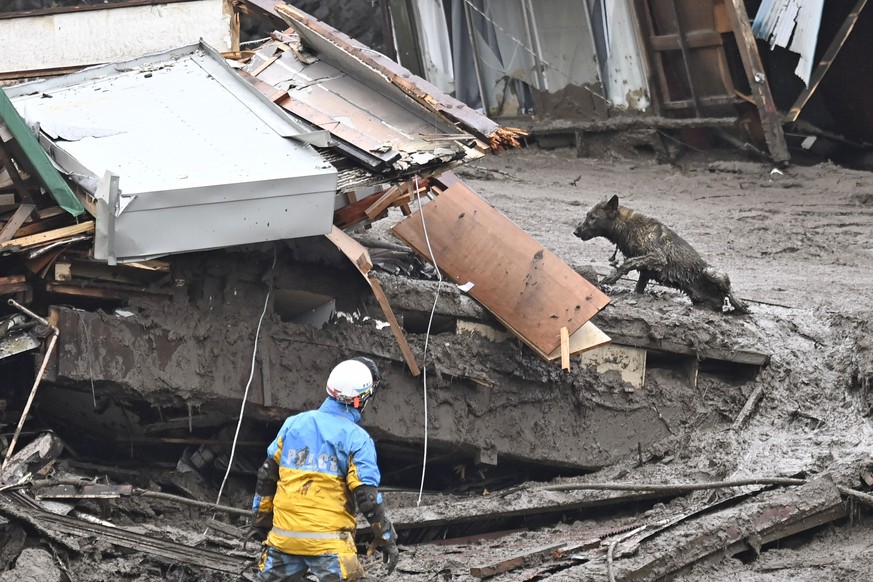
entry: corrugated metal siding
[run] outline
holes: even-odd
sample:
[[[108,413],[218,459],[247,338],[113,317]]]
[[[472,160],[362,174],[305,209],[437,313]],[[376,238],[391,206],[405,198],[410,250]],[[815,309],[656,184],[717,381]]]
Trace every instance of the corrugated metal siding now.
[[[778,45],[800,55],[795,74],[808,85],[811,75],[823,8],[825,0],[763,0],[754,20],[752,27],[755,37],[769,42],[771,49]]]

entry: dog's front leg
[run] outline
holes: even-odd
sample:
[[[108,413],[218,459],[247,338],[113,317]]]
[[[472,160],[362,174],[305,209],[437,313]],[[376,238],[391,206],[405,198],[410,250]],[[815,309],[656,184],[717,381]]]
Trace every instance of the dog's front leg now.
[[[666,259],[661,253],[651,253],[626,259],[623,263],[601,281],[601,284],[610,285],[614,284],[623,276],[634,270],[641,271],[658,271],[666,265]]]

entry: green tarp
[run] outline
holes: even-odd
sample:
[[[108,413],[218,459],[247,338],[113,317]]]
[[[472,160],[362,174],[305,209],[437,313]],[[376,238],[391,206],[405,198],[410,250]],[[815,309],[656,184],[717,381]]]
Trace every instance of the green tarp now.
[[[0,119],[6,126],[24,153],[44,188],[49,191],[57,202],[59,206],[74,216],[78,216],[84,212],[84,208],[42,148],[3,90],[0,88]]]

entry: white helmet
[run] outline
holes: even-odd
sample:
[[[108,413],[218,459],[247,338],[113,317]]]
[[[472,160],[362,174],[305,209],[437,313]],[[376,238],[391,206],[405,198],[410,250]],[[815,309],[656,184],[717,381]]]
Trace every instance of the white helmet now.
[[[339,402],[352,406],[357,409],[361,409],[365,403],[375,392],[380,380],[379,373],[374,362],[368,358],[358,358],[344,361],[335,366],[332,370],[327,381],[326,388],[327,394]]]

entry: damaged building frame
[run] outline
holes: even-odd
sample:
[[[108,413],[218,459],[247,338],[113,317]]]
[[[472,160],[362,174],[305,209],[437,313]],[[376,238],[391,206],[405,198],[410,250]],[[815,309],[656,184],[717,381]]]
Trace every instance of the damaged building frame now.
[[[385,482],[412,490],[425,464],[430,490],[497,490],[529,477],[578,476],[628,458],[657,458],[658,444],[699,422],[696,395],[713,387],[749,403],[734,423],[741,425],[762,394],[747,388],[770,360],[751,331],[719,317],[707,322],[708,334],[682,335],[701,321],[685,309],[668,325],[649,322],[632,302],[613,306],[608,296],[475,193],[453,170],[467,162],[520,145],[525,132],[499,125],[447,90],[462,77],[492,104],[482,72],[441,69],[425,79],[292,6],[245,0],[238,9],[278,26],[253,51],[203,40],[4,88],[0,100],[0,295],[5,300],[0,315],[0,410],[5,424],[20,421],[12,441],[5,437],[0,506],[2,519],[26,524],[73,553],[92,536],[163,559],[234,574],[247,567],[245,548],[205,552],[193,543],[159,543],[152,535],[48,512],[48,500],[93,500],[96,505],[160,493],[124,483],[125,468],[109,469],[115,484],[52,477],[68,449],[79,469],[130,458],[174,467],[179,473],[216,474],[226,469],[250,482],[277,427],[288,414],[318,406],[326,369],[353,354],[377,360],[387,385],[362,422],[377,442]],[[751,490],[641,524],[616,519],[583,541],[548,540],[549,545],[500,561],[483,556],[469,571],[477,579],[524,568],[584,577],[620,556],[620,579],[667,575],[723,551],[742,552],[753,538],[765,543],[844,517],[843,491],[829,481],[767,483],[796,490]],[[501,66],[538,71],[528,90],[508,79],[533,105],[581,94],[603,120],[603,91],[615,106],[654,108],[643,60],[628,40],[638,15],[627,2],[595,2],[609,17],[564,3],[510,3],[490,33],[471,24],[486,3],[456,2],[458,28],[469,31],[467,50],[489,59],[478,42],[498,29],[537,39],[539,48]],[[412,544],[535,527],[586,511],[670,498],[688,490],[612,493],[524,487],[445,512],[410,507],[395,513],[402,542]],[[656,101],[664,111],[681,101],[701,118],[703,106],[722,102],[697,94]],[[16,443],[23,425],[36,419],[58,433]],[[614,23],[611,60],[597,61],[605,23]],[[161,483],[196,505],[191,485],[178,476]],[[675,398],[661,401],[652,386],[680,378]],[[682,31],[658,45],[690,57]],[[241,518],[249,509],[201,502],[201,506]],[[565,35],[580,21],[591,42],[579,43]],[[212,529],[242,539],[239,527],[218,521]],[[547,68],[569,54],[574,68],[559,73]],[[682,528],[692,521],[697,538],[684,546]],[[1,531],[21,552],[20,534]],[[619,78],[633,83],[619,99]],[[242,434],[233,434],[243,404]],[[653,543],[675,534],[668,547]]]
[[[512,126],[524,128],[547,145],[569,134],[582,156],[594,134],[630,129],[657,129],[695,147],[707,147],[713,136],[778,164],[788,163],[793,152],[801,158],[809,154],[858,159],[873,141],[869,114],[850,104],[867,100],[873,81],[861,63],[869,49],[873,20],[865,8],[866,0],[824,7],[820,0],[784,2],[729,0],[608,0],[531,2],[526,0],[412,2],[408,0],[384,0],[392,17],[386,35],[396,43],[398,61],[461,100]],[[656,133],[649,142],[641,138],[640,147],[665,147]]]

